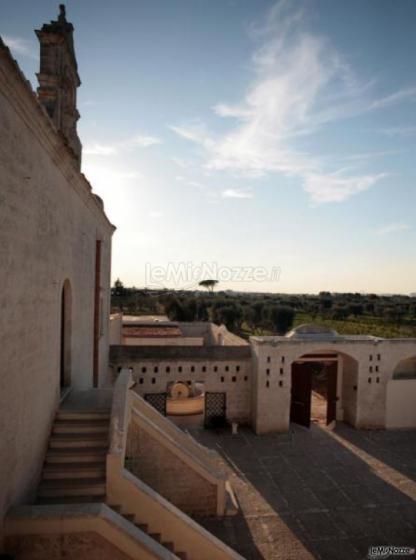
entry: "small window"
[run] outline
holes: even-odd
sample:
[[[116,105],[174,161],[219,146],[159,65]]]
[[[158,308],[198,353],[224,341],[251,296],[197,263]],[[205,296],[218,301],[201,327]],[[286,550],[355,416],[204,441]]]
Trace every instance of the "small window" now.
[[[375,367],[375,371],[378,372],[379,371],[379,367],[377,364]]]
[[[372,380],[370,376],[368,379],[368,383],[371,384]]]
[[[267,358],[267,363],[270,363],[271,359],[269,355]]]
[[[284,373],[284,369],[282,368],[280,368],[280,375],[283,375]]]
[[[170,373],[170,366],[166,366],[166,373]]]
[[[225,371],[228,372],[229,371],[229,367],[227,364],[225,367]]]
[[[232,378],[232,382],[236,382],[236,378],[237,380],[236,376],[233,376]]]
[[[371,362],[373,360],[373,356],[374,355],[370,354],[369,359]]]
[[[373,372],[373,368],[371,365],[369,368],[369,372],[372,373]]]
[[[218,370],[218,366],[214,366],[213,370],[215,371],[213,372],[217,372]]]
[[[154,384],[155,384],[156,380],[155,378],[152,378],[151,383]]]
[[[266,388],[269,388],[270,386],[270,385],[269,381],[266,381]]]
[[[381,355],[379,354],[377,354],[377,360],[380,361],[381,359]]]
[[[220,379],[222,383],[223,383],[225,379],[222,375]]]
[[[146,367],[142,367],[141,371],[143,372],[141,373],[146,373],[147,370]]]
[[[202,366],[202,372],[206,372],[206,366]]]
[[[158,371],[158,366],[155,366],[154,368],[154,372],[157,373]]]
[[[144,379],[142,377],[140,378],[139,379],[139,384],[143,384]]]
[[[282,356],[281,358],[281,362],[284,363],[285,363],[285,356]]]
[[[279,387],[282,387],[283,386],[283,382],[281,379],[279,382]]]
[[[266,373],[269,377],[270,373],[270,369],[266,369]]]
[[[238,364],[236,367],[236,372],[239,372],[240,371],[240,367]]]
[[[378,376],[376,379],[376,383],[379,383],[380,382],[380,378]]]
[[[181,373],[182,371],[182,366],[179,366],[178,368],[178,372]]]
[[[247,381],[248,380],[248,376],[244,376],[244,381]]]
[[[191,366],[191,372],[195,372],[195,366]]]

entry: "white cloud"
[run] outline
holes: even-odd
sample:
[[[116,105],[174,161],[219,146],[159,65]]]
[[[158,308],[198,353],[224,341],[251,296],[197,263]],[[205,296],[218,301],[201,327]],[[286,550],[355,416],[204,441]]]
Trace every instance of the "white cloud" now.
[[[206,169],[223,170],[253,176],[277,173],[299,178],[303,187],[315,203],[339,202],[374,185],[386,175],[379,172],[360,175],[352,173],[351,169],[340,169],[335,159],[324,155],[305,152],[295,147],[299,136],[310,135],[332,122],[415,99],[416,88],[410,87],[375,100],[368,97],[373,82],[359,83],[352,70],[330,43],[323,37],[305,31],[305,18],[302,10],[292,8],[300,5],[281,0],[271,11],[265,23],[252,31],[258,41],[262,41],[251,59],[255,78],[238,103],[232,105],[222,102],[214,106],[214,114],[230,120],[228,131],[217,135],[210,132],[200,120],[169,127],[179,136],[202,147]]]
[[[391,127],[382,129],[381,128],[379,132],[388,136],[394,137],[399,136],[411,136],[416,134],[416,126],[411,126],[403,125],[401,126]]]
[[[86,145],[83,149],[83,153],[87,155],[91,155],[108,156],[117,154],[117,148],[113,145],[104,145],[95,142]]]
[[[249,199],[253,198],[254,195],[253,195],[252,191],[240,189],[227,189],[221,192],[221,194],[223,198],[232,198],[245,199]]]
[[[331,202],[341,202],[353,195],[368,189],[384,176],[384,174],[343,177],[336,173],[331,175],[317,175],[311,174],[304,177],[304,190],[310,194],[312,202],[317,204]]]
[[[411,230],[412,228],[409,224],[403,223],[397,223],[393,224],[390,224],[381,228],[376,231],[377,235],[385,235],[398,232],[403,231]]]
[[[156,137],[148,135],[137,135],[122,141],[107,145],[94,141],[87,143],[83,149],[83,153],[88,155],[109,156],[116,155],[124,151],[130,151],[136,148],[146,148],[161,143],[160,139]]]
[[[148,135],[138,135],[131,138],[122,144],[123,146],[128,148],[141,147],[148,147],[154,145],[160,144],[161,140],[156,137]]]
[[[38,60],[38,48],[33,42],[23,38],[14,36],[2,35],[2,39],[6,44],[14,53],[33,59]]]

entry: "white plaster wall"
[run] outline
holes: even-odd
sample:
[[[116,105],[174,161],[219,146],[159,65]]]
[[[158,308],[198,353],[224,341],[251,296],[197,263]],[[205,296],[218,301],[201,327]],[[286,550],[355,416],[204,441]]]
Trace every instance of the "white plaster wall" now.
[[[124,362],[118,362],[114,364],[115,367],[132,368],[132,375],[137,384],[135,388],[136,392],[142,396],[148,393],[166,392],[168,382],[177,381],[199,381],[204,383],[205,391],[220,392],[225,392],[227,401],[227,418],[231,421],[247,424],[251,421],[251,360],[204,361],[200,360],[152,360],[132,361],[131,359]]]
[[[410,379],[408,380],[390,380],[387,385],[386,414],[386,428],[416,428],[416,379]]]
[[[387,383],[391,378],[398,363],[402,360],[416,355],[416,339],[364,339],[304,340],[286,339],[282,337],[252,337],[251,342],[254,359],[253,374],[253,403],[252,408],[255,414],[254,421],[257,433],[264,433],[274,431],[287,431],[289,426],[291,379],[291,363],[305,354],[335,352],[347,357],[342,383],[344,415],[345,420],[358,428],[384,428],[386,424],[386,397]],[[272,378],[267,388],[266,370],[270,368],[272,377],[280,370],[280,365],[283,365],[282,387],[276,386]],[[268,356],[273,367],[269,368]],[[359,368],[353,367],[354,359]]]
[[[93,312],[96,238],[103,241],[101,292],[105,316],[109,310],[109,283],[112,228],[82,175],[77,172],[73,159],[6,52],[0,47],[0,307],[0,396],[0,481],[0,518],[9,506],[30,499],[36,488],[50,431],[51,422],[59,401],[61,289],[65,279],[70,279],[72,294],[72,385],[84,389],[92,384]],[[108,321],[105,320],[100,343],[101,364],[103,372],[108,372]]]
[[[122,315],[123,314],[119,313],[114,314],[110,315],[109,332],[109,345],[122,345]]]

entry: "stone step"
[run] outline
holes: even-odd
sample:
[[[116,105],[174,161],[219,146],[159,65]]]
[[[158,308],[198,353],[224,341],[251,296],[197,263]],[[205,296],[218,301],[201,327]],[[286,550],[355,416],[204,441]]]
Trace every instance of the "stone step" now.
[[[62,434],[66,433],[73,434],[82,434],[103,433],[108,434],[109,430],[109,424],[108,420],[55,420],[52,430],[53,434]]]
[[[75,463],[79,462],[85,463],[105,461],[108,448],[106,447],[72,447],[68,448],[58,448],[48,449],[46,459],[47,464],[54,463]]]
[[[137,526],[135,527],[137,527],[142,531],[146,533],[148,533],[148,525],[143,523],[139,523],[135,525]]]
[[[50,504],[56,504],[77,503],[75,504],[89,503],[104,502],[105,497],[101,496],[62,496],[60,497],[38,497],[36,501],[37,504],[45,505]]]
[[[162,541],[161,544],[162,546],[171,552],[174,552],[174,543],[170,541]]]
[[[67,448],[104,447],[108,442],[108,433],[104,434],[87,433],[83,434],[53,434],[50,439],[49,446],[50,449]]]
[[[149,536],[154,540],[160,543],[161,543],[161,533],[148,533]]]
[[[71,478],[75,479],[80,478],[103,478],[106,474],[106,464],[104,460],[100,462],[76,463],[46,463],[42,472],[43,479],[66,479]]]
[[[135,519],[135,515],[133,514],[121,514],[125,519],[134,524]]]
[[[75,410],[59,409],[56,415],[56,420],[79,420],[83,421],[92,420],[105,420],[109,421],[111,416],[110,411],[90,410]]]
[[[185,552],[179,551],[181,552],[175,552],[175,555],[179,558],[181,559],[179,560],[187,560],[188,556],[187,558],[187,553]]]
[[[106,492],[106,482],[105,478],[100,478],[96,479],[91,479],[81,480],[73,479],[43,480],[40,485],[38,491],[38,498],[55,498],[71,496],[75,496],[79,497],[86,496],[100,496],[104,497]]]

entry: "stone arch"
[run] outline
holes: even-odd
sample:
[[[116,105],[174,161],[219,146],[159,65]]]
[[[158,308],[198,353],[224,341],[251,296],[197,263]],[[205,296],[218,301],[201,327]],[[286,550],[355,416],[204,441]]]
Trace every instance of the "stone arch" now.
[[[416,355],[414,354],[401,359],[393,370],[392,374],[386,385],[386,411],[385,420],[386,428],[398,429],[399,428],[416,428]]]
[[[71,353],[72,333],[72,290],[70,282],[67,278],[62,285],[60,301],[60,385],[61,389],[71,386],[71,361],[72,357]]]
[[[399,361],[396,366],[393,370],[392,375],[392,380],[403,379],[416,379],[416,354],[409,357],[404,358]]]

